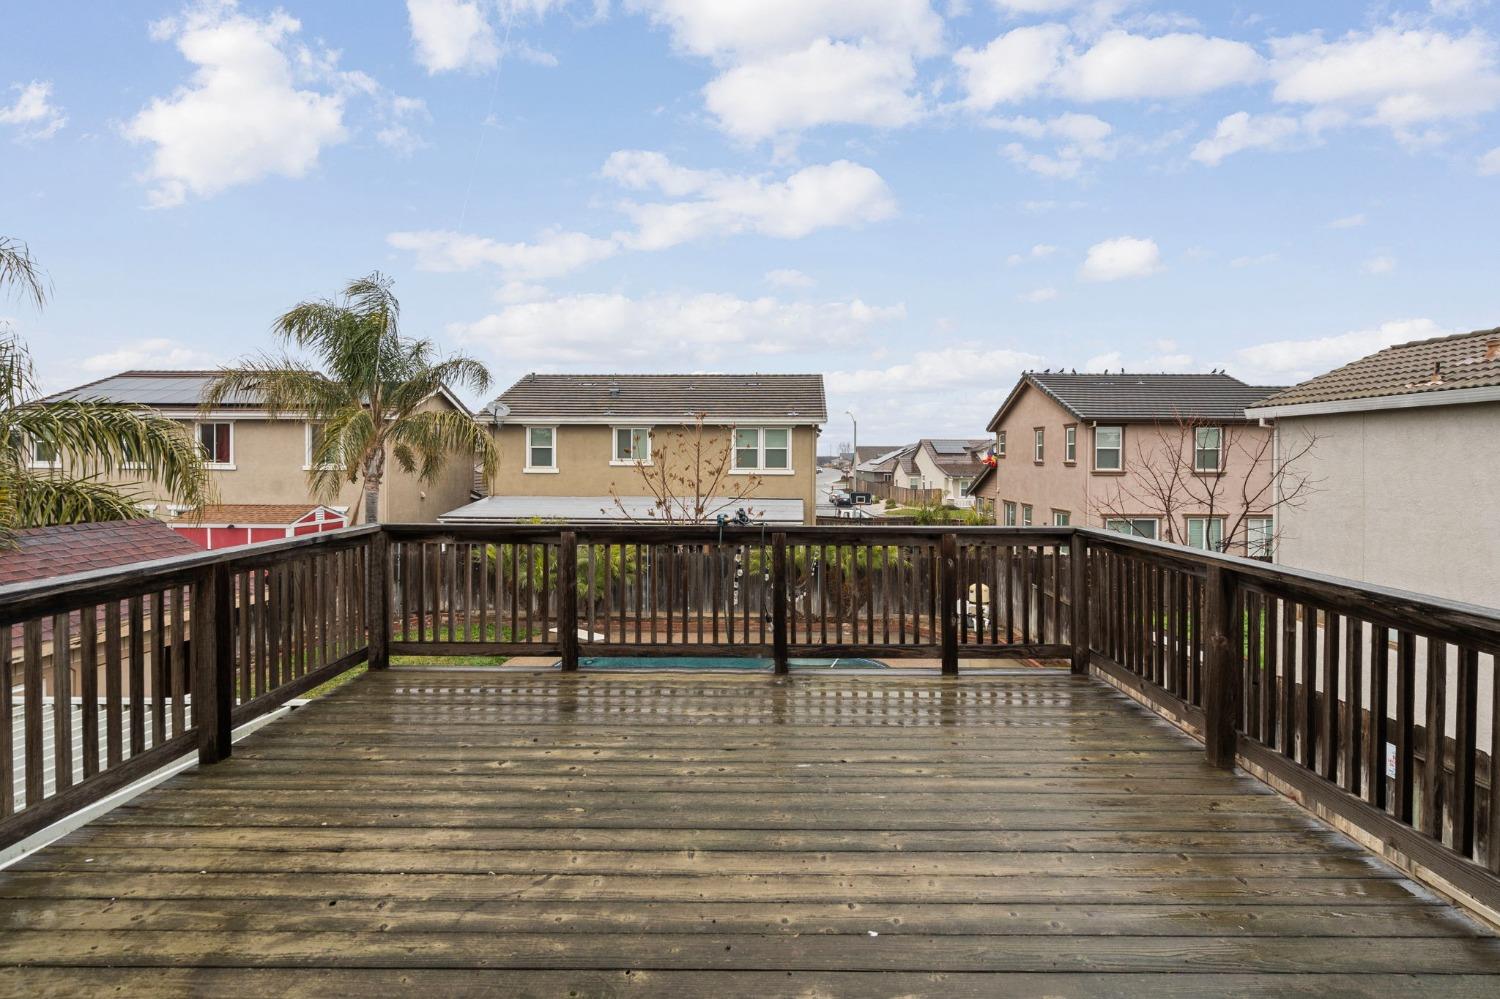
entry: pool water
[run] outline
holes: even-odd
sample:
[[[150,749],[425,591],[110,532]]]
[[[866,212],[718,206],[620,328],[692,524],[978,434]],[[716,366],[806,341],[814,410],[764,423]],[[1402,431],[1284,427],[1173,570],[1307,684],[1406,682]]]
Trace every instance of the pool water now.
[[[597,670],[633,670],[656,669],[747,671],[771,671],[774,665],[773,660],[765,658],[725,657],[579,657],[579,668]],[[794,659],[789,659],[789,668],[801,670],[822,669],[886,669],[886,664],[875,660],[859,658],[821,659]]]

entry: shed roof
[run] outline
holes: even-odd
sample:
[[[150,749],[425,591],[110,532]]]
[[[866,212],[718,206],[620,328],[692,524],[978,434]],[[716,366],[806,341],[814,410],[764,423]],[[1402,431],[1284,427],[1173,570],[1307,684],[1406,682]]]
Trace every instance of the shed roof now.
[[[560,420],[611,422],[621,419],[668,418],[688,420],[701,411],[709,421],[731,421],[766,419],[815,425],[827,421],[827,408],[822,374],[535,374],[523,377],[498,397],[490,408],[499,404],[502,418],[514,420]]]
[[[161,521],[149,517],[130,520],[30,528],[17,532],[15,548],[0,549],[0,585],[35,581],[57,576],[201,552],[200,547]]]

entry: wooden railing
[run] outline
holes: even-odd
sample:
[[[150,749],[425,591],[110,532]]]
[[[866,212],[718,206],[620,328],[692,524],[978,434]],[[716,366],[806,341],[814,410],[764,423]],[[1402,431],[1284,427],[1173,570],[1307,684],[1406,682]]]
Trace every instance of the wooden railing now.
[[[387,527],[391,554],[391,653],[425,655],[559,655],[565,669],[576,668],[580,657],[717,655],[762,656],[784,673],[791,658],[934,658],[951,674],[961,658],[1072,657],[1072,565],[1068,530],[889,528],[545,527]]]
[[[1078,538],[1090,548],[1090,665],[1204,738],[1208,759],[1221,766],[1246,765],[1313,808],[1464,892],[1500,906],[1500,784],[1494,771],[1500,724],[1500,612],[1275,566],[1083,529]]]
[[[0,691],[0,834],[0,845],[12,843],[196,750],[202,762],[214,762],[228,755],[231,730],[366,659],[366,576],[375,529],[357,529],[62,577],[40,583],[0,587]]]

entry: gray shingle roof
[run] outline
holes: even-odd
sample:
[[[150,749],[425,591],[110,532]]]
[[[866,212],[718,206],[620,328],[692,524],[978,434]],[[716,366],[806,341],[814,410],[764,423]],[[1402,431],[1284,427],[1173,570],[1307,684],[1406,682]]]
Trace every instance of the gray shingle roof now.
[[[1276,407],[1440,392],[1500,386],[1500,328],[1398,344],[1264,398],[1257,406]]]
[[[204,391],[219,373],[214,371],[156,371],[134,370],[127,371],[49,396],[45,401],[92,401],[158,407],[196,407],[200,404]],[[226,403],[226,407],[259,405],[259,399],[248,395],[241,395]]]
[[[704,412],[707,419],[735,421],[759,419],[795,420],[811,424],[828,420],[822,375],[812,374],[698,374],[686,375],[630,374],[576,375],[530,374],[515,383],[495,400],[508,409],[507,420],[592,419],[609,422],[620,419],[670,417],[692,418],[694,413]]]
[[[989,429],[996,429],[1003,414],[1027,383],[1046,393],[1081,421],[1114,420],[1125,422],[1144,422],[1184,419],[1237,421],[1246,419],[1245,410],[1278,388],[1248,385],[1225,374],[1087,374],[1030,372],[1025,375],[991,422]]]
[[[923,439],[919,443],[937,467],[947,475],[956,477],[978,475],[984,466],[977,451],[990,443],[988,439]]]

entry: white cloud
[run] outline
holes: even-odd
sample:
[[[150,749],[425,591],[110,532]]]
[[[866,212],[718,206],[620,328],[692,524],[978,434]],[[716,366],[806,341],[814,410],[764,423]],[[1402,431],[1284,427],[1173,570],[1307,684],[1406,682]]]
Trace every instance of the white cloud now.
[[[758,0],[753,4],[740,0],[627,0],[626,8],[647,14],[653,22],[671,29],[675,45],[691,54],[712,57],[782,53],[802,49],[819,38],[864,38],[926,54],[935,53],[941,44],[943,23],[927,0],[877,0],[868,3],[849,0]]]
[[[1302,126],[1300,119],[1284,115],[1268,114],[1253,114],[1241,111],[1230,115],[1219,121],[1213,136],[1198,143],[1190,154],[1193,160],[1215,167],[1230,155],[1249,149],[1283,149],[1301,135]]]
[[[1484,176],[1493,176],[1500,175],[1500,146],[1481,156],[1478,165],[1479,173]]]
[[[1291,384],[1300,382],[1392,345],[1444,335],[1445,331],[1429,318],[1389,321],[1376,328],[1347,332],[1339,335],[1299,340],[1284,340],[1263,343],[1236,351],[1237,362],[1230,366],[1234,375],[1254,384]]]
[[[1199,366],[1191,355],[1176,351],[1176,345],[1170,341],[1159,341],[1152,346],[1160,348],[1168,343],[1163,353],[1151,356],[1127,359],[1121,351],[1111,351],[1090,357],[1085,363],[1083,370],[1092,372],[1117,371],[1164,373],[1184,373],[1196,370]]]
[[[605,354],[619,366],[660,368],[662,357],[671,357],[679,364],[721,364],[742,368],[755,362],[744,359],[797,352],[820,346],[846,345],[876,325],[905,318],[904,306],[871,306],[859,300],[822,303],[785,302],[771,297],[744,299],[730,294],[706,293],[689,295],[669,294],[634,298],[619,294],[582,294],[513,305],[477,321],[451,328],[466,343],[483,345],[509,361],[555,366],[594,364]]]
[[[1080,271],[1080,277],[1085,281],[1106,282],[1149,276],[1163,269],[1160,250],[1155,240],[1129,237],[1120,237],[1101,242],[1091,247]]]
[[[613,238],[598,238],[582,233],[551,229],[542,233],[535,242],[507,243],[464,233],[434,230],[393,232],[386,237],[388,244],[398,249],[415,252],[419,269],[434,271],[464,271],[487,265],[497,267],[513,281],[543,280],[558,277],[591,263],[606,259],[619,251],[621,245]]]
[[[1083,101],[1150,99],[1195,96],[1234,85],[1254,82],[1265,74],[1265,60],[1249,45],[1236,41],[1193,34],[1176,33],[1150,37],[1118,31],[1105,34],[1094,46],[1069,61],[1060,74],[1059,85],[1064,94]]]
[[[1282,102],[1337,108],[1353,113],[1364,113],[1366,122],[1388,126],[1402,139],[1423,138],[1415,129],[1445,119],[1470,117],[1500,107],[1500,80],[1494,40],[1478,28],[1460,36],[1432,30],[1383,28],[1368,32],[1352,32],[1331,43],[1313,34],[1274,40],[1272,74],[1276,81],[1275,99]]]
[[[1365,225],[1367,221],[1367,216],[1363,213],[1357,213],[1352,215],[1333,220],[1328,225],[1329,228],[1336,229],[1351,229],[1361,227]]]
[[[236,0],[206,0],[187,7],[182,15],[152,24],[153,39],[174,42],[185,59],[196,67],[190,81],[165,98],[155,98],[125,126],[124,133],[130,140],[153,145],[152,158],[143,178],[150,186],[149,201],[155,208],[181,204],[190,195],[204,197],[272,175],[299,178],[315,167],[322,149],[348,139],[344,116],[348,97],[365,97],[375,102],[382,126],[381,143],[407,149],[414,142],[402,121],[423,106],[420,102],[392,95],[367,74],[337,70],[338,52],[295,44],[301,23],[279,9],[261,19],[240,13]]]
[[[964,105],[977,110],[988,110],[999,104],[1024,100],[1037,94],[1060,68],[1069,32],[1064,25],[1049,24],[1018,28],[996,38],[982,49],[964,48],[955,53],[952,60],[960,69],[966,93]]]
[[[877,44],[853,44],[821,38],[802,50],[770,56],[733,67],[704,87],[705,104],[727,134],[753,142],[828,124],[855,124],[886,128],[903,126],[917,120],[923,113],[922,101],[908,91],[917,75],[911,54],[901,49]]]
[[[1050,244],[1036,244],[1024,254],[1020,253],[1011,254],[1007,259],[1007,265],[1016,266],[1028,260],[1044,259],[1051,256],[1057,252],[1058,247]]]
[[[500,53],[486,12],[476,0],[407,0],[409,22],[418,62],[431,74],[456,70],[475,70],[493,67],[498,61]]]
[[[222,362],[217,356],[168,338],[149,338],[127,344],[108,352],[86,357],[78,364],[83,371],[93,374],[113,373],[131,369],[159,369],[168,370],[218,367]]]
[[[1364,271],[1372,275],[1385,275],[1391,273],[1396,269],[1397,263],[1395,259],[1389,256],[1382,255],[1366,260],[1362,266]]]
[[[68,121],[61,109],[51,102],[53,85],[50,81],[33,81],[27,84],[14,84],[10,89],[18,93],[15,101],[7,106],[0,103],[0,125],[14,126],[18,132],[18,138],[24,141],[38,141],[52,138]]]
[[[774,269],[764,274],[764,280],[773,287],[788,288],[808,288],[815,285],[815,280],[803,272],[793,269]]]
[[[1056,287],[1047,286],[1034,289],[1018,296],[1018,301],[1029,304],[1038,304],[1053,301],[1060,297],[1059,291]]]
[[[991,127],[1016,133],[1032,139],[1053,139],[1059,143],[1051,153],[1039,153],[1019,143],[1011,143],[1002,148],[1002,153],[1013,162],[1044,176],[1072,178],[1079,174],[1086,160],[1112,158],[1115,153],[1114,145],[1110,140],[1113,130],[1110,124],[1092,115],[1066,113],[1046,121],[1025,117],[993,119],[988,122]]]
[[[847,161],[804,167],[781,181],[678,167],[658,152],[620,151],[611,155],[603,168],[604,175],[634,189],[657,188],[665,194],[690,200],[650,203],[627,203],[621,207],[636,223],[636,231],[621,238],[634,249],[661,249],[706,236],[753,232],[778,238],[800,238],[822,228],[849,226],[883,220],[896,214],[895,199],[885,181],[872,169]]]
[[[1042,357],[1025,351],[968,343],[921,351],[898,363],[884,367],[873,366],[827,372],[826,379],[832,412],[850,408],[860,414],[861,433],[896,440],[943,435],[984,437],[984,425],[1023,370],[1040,366]]]

